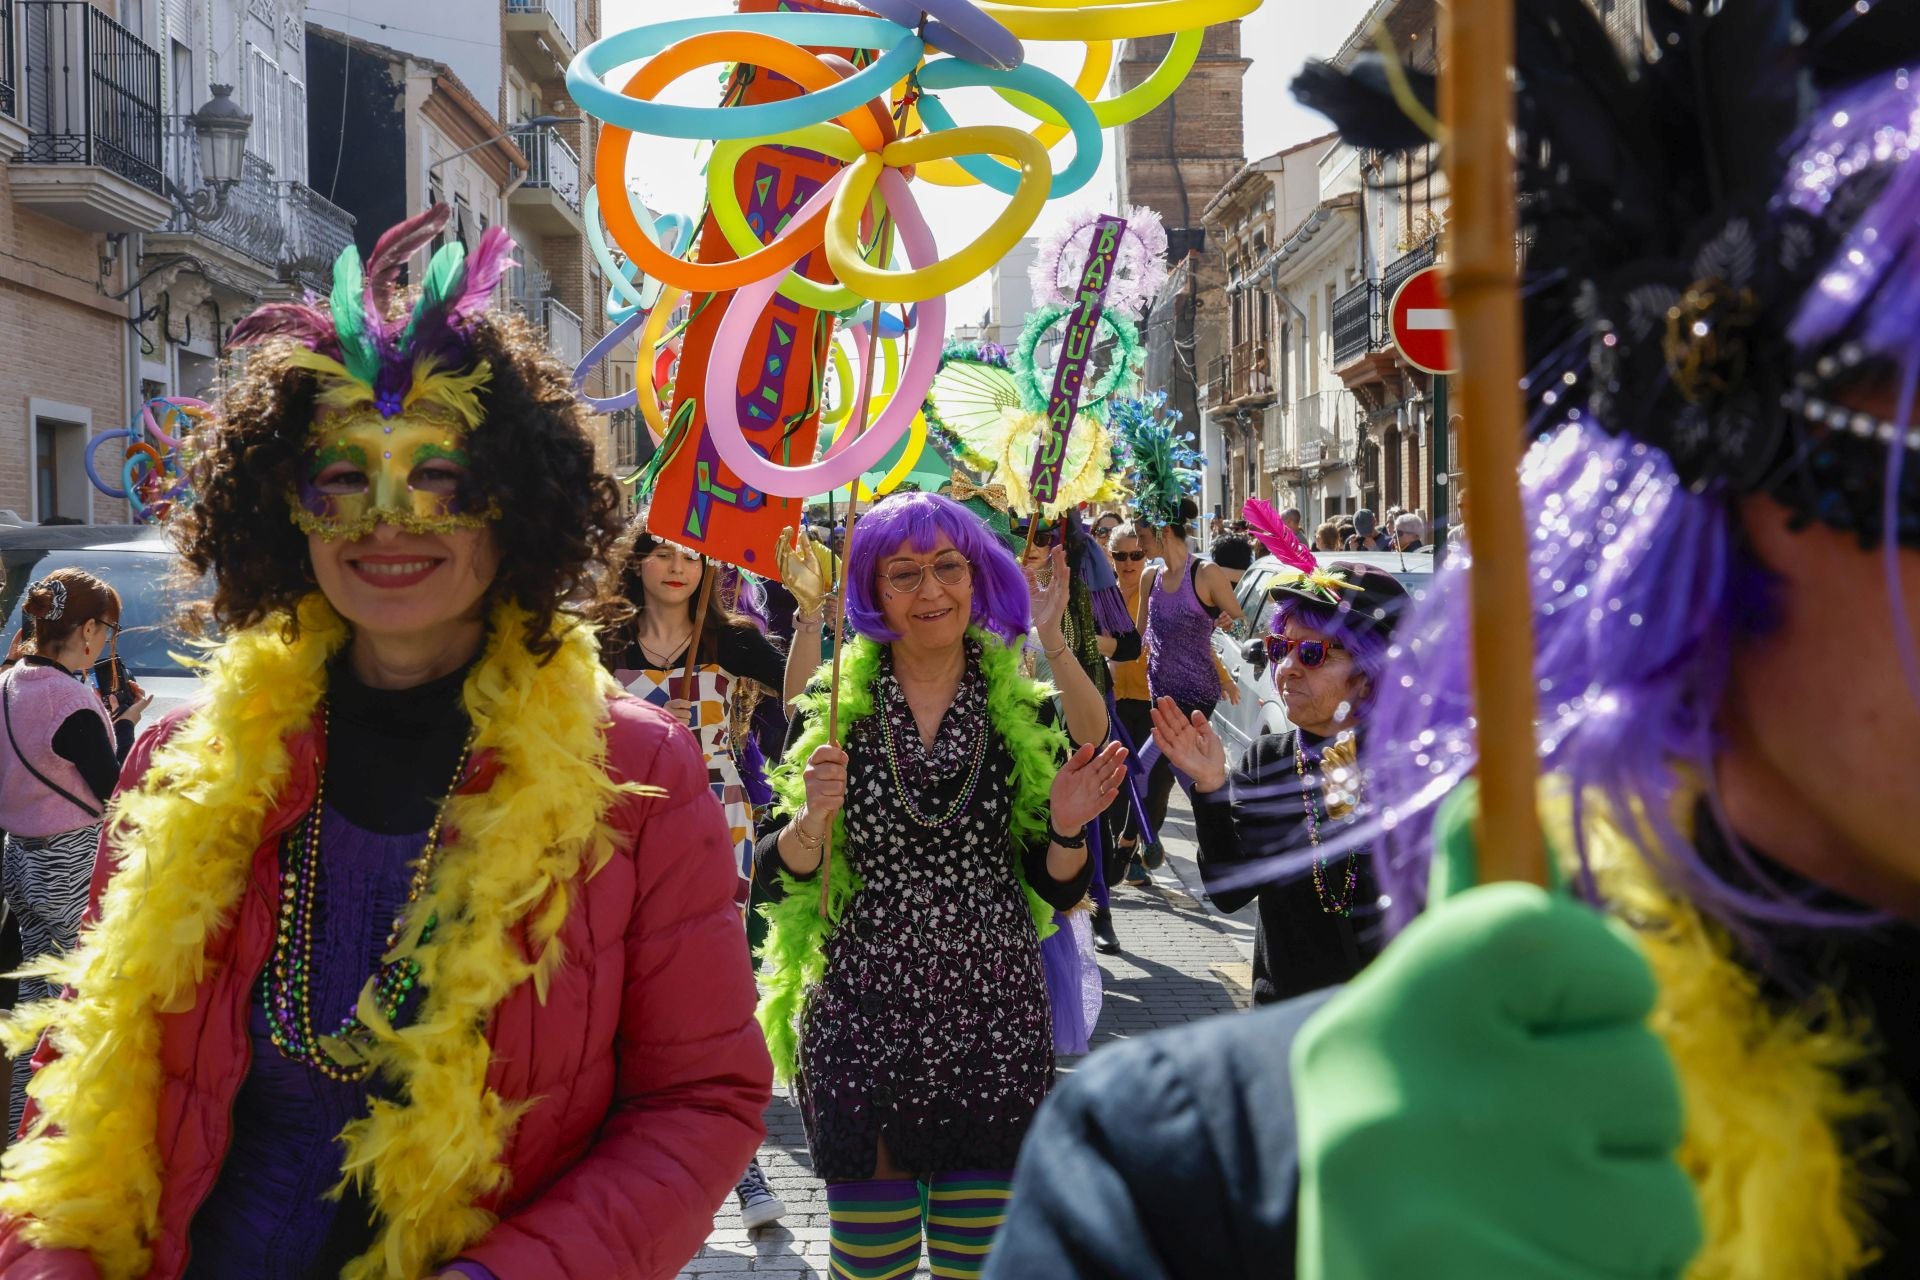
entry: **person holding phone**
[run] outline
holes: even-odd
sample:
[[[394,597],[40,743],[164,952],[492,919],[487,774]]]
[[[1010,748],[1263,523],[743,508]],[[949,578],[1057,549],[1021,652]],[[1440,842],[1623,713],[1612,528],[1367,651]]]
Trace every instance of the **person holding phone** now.
[[[0,828],[7,832],[0,860],[0,879],[7,905],[20,924],[22,964],[74,947],[94,863],[101,817],[133,738],[133,727],[152,699],[127,677],[115,651],[122,601],[111,587],[82,569],[58,569],[27,588],[22,614],[32,622],[32,637],[19,641],[17,662],[0,676]],[[31,1065],[23,1059],[13,1065],[8,1132],[18,1132]],[[19,1004],[57,995],[44,977],[23,977],[19,985]],[[89,670],[95,673],[99,693],[85,683]],[[103,666],[118,682],[99,681]]]

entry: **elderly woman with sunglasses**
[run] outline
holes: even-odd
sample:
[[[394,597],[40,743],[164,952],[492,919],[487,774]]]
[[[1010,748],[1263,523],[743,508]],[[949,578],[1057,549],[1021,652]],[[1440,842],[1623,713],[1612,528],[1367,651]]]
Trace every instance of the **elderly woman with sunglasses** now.
[[[921,1186],[927,1183],[927,1241],[935,1275],[975,1275],[997,1222],[1018,1149],[1054,1074],[1053,1036],[1039,944],[1055,913],[1079,902],[1090,880],[1086,830],[1118,793],[1125,750],[1096,747],[1106,728],[1105,706],[1074,661],[1055,662],[1068,726],[1085,743],[1074,753],[1053,721],[1051,688],[1020,676],[1018,646],[1034,615],[1044,647],[1062,656],[1066,575],[1059,565],[1046,586],[1034,581],[975,515],[949,498],[923,493],[890,497],[857,524],[846,578],[852,637],[841,659],[837,725],[819,683],[800,699],[787,754],[773,774],[781,820],[761,839],[756,888],[771,898],[761,1018],[779,1075],[794,1081],[816,1173],[828,1183],[832,1275],[910,1276],[922,1251]]]
[[[1359,800],[1358,740],[1386,666],[1392,629],[1408,597],[1396,580],[1383,572],[1338,562],[1296,576],[1269,590],[1277,602],[1271,633],[1260,642],[1292,728],[1256,738],[1239,770],[1229,779],[1225,746],[1202,715],[1185,716],[1170,698],[1160,698],[1153,711],[1155,741],[1171,763],[1194,779],[1193,800],[1201,872],[1216,907],[1227,912],[1258,902],[1253,982],[1255,1004],[1271,1004],[1351,979],[1378,952],[1377,889],[1365,849],[1340,846],[1339,833]],[[1250,860],[1314,850],[1310,866],[1283,883],[1248,883],[1231,875]],[[1333,847],[1324,858],[1317,852],[1323,842]]]

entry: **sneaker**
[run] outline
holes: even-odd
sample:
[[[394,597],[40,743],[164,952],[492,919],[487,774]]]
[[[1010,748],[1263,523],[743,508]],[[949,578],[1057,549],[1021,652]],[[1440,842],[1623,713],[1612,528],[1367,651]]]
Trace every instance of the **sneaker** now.
[[[779,1221],[787,1211],[785,1205],[771,1189],[761,1168],[756,1161],[749,1164],[735,1190],[743,1227],[752,1231]]]
[[[1122,951],[1114,929],[1110,908],[1097,908],[1091,916],[1091,928],[1096,940],[1095,945],[1096,951],[1105,954],[1118,954]]]
[[[1151,887],[1152,881],[1138,855],[1130,861],[1124,879],[1124,884],[1135,887]]]
[[[1166,857],[1165,847],[1160,839],[1156,838],[1145,843],[1143,850],[1145,868],[1149,871],[1157,870],[1164,865]]]

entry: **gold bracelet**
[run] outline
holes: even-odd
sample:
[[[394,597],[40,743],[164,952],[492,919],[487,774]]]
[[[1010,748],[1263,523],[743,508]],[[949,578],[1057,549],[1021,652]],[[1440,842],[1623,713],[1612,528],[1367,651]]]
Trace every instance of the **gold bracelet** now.
[[[1070,643],[1063,639],[1063,643],[1058,649],[1048,650],[1043,647],[1043,651],[1045,655],[1050,661],[1067,652],[1071,648]]]
[[[824,843],[824,837],[810,837],[800,825],[798,815],[790,827],[805,851],[812,852],[819,850]]]

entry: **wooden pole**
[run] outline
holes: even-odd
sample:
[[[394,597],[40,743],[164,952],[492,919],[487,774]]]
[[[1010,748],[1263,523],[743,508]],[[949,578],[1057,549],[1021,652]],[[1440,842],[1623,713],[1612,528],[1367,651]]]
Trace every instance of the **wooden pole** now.
[[[703,557],[702,562],[703,573],[696,606],[694,625],[687,652],[681,692],[682,700],[694,702],[695,687],[694,682],[699,649],[719,567],[717,562]]]
[[[1514,52],[1513,0],[1460,0],[1442,9],[1444,49],[1441,98],[1449,139],[1451,294],[1462,373],[1456,389],[1462,415],[1461,452],[1471,493],[1471,652],[1481,794],[1478,838],[1480,879],[1544,883],[1544,862],[1537,814],[1533,637],[1524,524],[1518,485],[1523,416],[1520,385],[1522,359],[1511,129],[1513,96],[1507,79]]]

